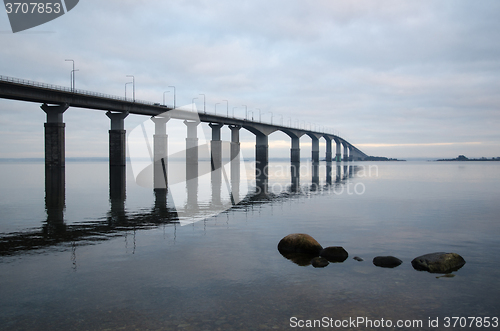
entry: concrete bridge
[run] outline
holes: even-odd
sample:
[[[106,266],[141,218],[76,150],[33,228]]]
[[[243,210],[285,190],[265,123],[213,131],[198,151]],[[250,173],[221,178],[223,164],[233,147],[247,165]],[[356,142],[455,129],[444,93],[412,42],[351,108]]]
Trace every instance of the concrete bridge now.
[[[341,137],[330,133],[288,126],[265,123],[248,119],[174,109],[156,103],[102,94],[3,76],[0,76],[0,98],[38,103],[47,115],[45,126],[45,163],[47,169],[63,169],[65,165],[65,125],[62,114],[70,107],[103,110],[110,120],[109,141],[109,166],[125,167],[126,161],[126,133],[124,129],[124,122],[129,113],[150,116],[155,124],[154,147],[155,161],[161,160],[161,163],[155,162],[155,173],[165,173],[164,161],[167,155],[168,137],[166,130],[166,124],[171,118],[184,120],[187,127],[186,152],[186,161],[197,163],[198,154],[196,128],[200,122],[208,122],[212,130],[211,150],[212,168],[217,169],[221,167],[222,157],[221,130],[223,126],[228,126],[231,131],[231,147],[230,158],[233,159],[239,154],[240,148],[239,132],[242,127],[254,134],[256,138],[255,153],[256,165],[256,178],[258,182],[266,182],[269,157],[268,136],[275,131],[282,131],[291,138],[290,158],[293,169],[297,169],[300,162],[300,154],[299,139],[305,135],[311,137],[313,165],[319,163],[319,141],[323,138],[326,142],[326,162],[331,163],[333,159],[332,140],[336,143],[335,158],[336,162],[358,160],[363,160],[367,155]]]

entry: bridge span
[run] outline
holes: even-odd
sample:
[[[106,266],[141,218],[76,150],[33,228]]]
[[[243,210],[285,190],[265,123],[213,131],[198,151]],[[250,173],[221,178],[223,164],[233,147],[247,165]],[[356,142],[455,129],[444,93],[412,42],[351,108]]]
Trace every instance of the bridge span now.
[[[232,161],[240,152],[239,129],[244,128],[256,136],[255,154],[256,164],[256,176],[266,182],[269,157],[268,136],[275,131],[282,131],[291,138],[290,159],[293,167],[300,164],[300,152],[299,139],[306,134],[312,141],[312,163],[319,163],[319,139],[326,140],[326,153],[325,158],[327,162],[342,161],[363,160],[367,155],[346,140],[334,134],[297,127],[268,123],[241,118],[170,108],[157,103],[109,95],[3,76],[0,76],[0,98],[37,103],[41,104],[41,108],[48,115],[45,125],[45,168],[65,168],[65,125],[62,114],[70,107],[92,109],[105,111],[110,120],[109,141],[109,166],[126,166],[126,133],[124,129],[125,118],[130,114],[150,116],[155,124],[154,147],[155,164],[161,159],[163,163],[167,156],[168,137],[165,124],[171,119],[183,120],[187,127],[186,152],[186,160],[193,160],[197,162],[198,155],[196,126],[202,122],[209,123],[212,130],[211,151],[212,167],[217,170],[222,163],[221,127],[228,126],[231,131],[230,156]],[[332,150],[332,141],[336,143],[335,159]],[[158,166],[155,172],[166,171]]]

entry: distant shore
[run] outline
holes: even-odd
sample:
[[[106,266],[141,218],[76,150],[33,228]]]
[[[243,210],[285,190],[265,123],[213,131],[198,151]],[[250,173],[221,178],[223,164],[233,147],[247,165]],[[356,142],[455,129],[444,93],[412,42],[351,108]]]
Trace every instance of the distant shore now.
[[[403,161],[407,161],[405,160],[400,160],[395,158],[391,158],[375,156],[368,156],[364,158],[363,161],[398,161],[396,162]]]
[[[439,159],[435,161],[500,161],[500,157],[496,157],[490,158],[489,159],[484,157],[480,158],[476,158],[470,159],[464,156],[464,155],[460,155],[456,158],[452,159]]]

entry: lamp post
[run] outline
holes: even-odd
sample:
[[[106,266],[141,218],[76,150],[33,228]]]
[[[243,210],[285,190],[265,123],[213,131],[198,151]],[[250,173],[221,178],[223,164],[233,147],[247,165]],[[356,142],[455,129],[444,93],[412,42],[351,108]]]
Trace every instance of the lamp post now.
[[[257,109],[259,112],[259,122],[261,122],[261,109]]]
[[[216,114],[217,116],[216,111],[216,106],[219,104],[221,103],[216,103],[214,108],[215,108],[214,110],[215,114],[215,116]]]
[[[246,119],[248,119],[248,113],[247,106],[245,105],[241,105],[245,107],[245,115],[246,113],[245,118]]]
[[[227,106],[226,109],[227,107],[227,115],[225,116],[229,117],[229,112],[228,114],[229,109],[228,104],[228,100],[222,100],[226,102]]]
[[[199,99],[197,98],[193,98],[192,101],[192,110],[194,113],[194,100]]]
[[[281,114],[277,115],[281,117],[280,122],[281,120],[281,126],[283,126],[283,115]]]
[[[174,100],[173,98],[174,104],[174,110],[176,107],[176,93],[175,86],[169,86],[167,87],[172,87],[174,91]]]
[[[74,60],[70,59],[66,59],[65,61],[71,61],[72,63],[72,69],[70,79],[71,89],[73,93],[75,89],[75,71],[79,71],[77,70],[75,70],[75,64]]]
[[[132,82],[127,82],[129,83],[125,83],[125,101],[127,98],[127,86],[128,84],[132,84]]]
[[[167,93],[171,91],[166,91],[164,92],[163,93],[163,105],[166,106],[165,101],[165,93]],[[175,106],[174,107],[175,109]]]
[[[203,106],[204,110],[205,115],[206,113],[206,104],[205,100],[206,102],[206,98],[205,94],[200,94],[198,95],[203,95],[204,99],[204,108]]]
[[[254,112],[255,111],[251,110],[248,112],[252,114],[252,121],[254,121]]]
[[[235,109],[238,107],[233,107],[232,112],[233,119],[234,117],[235,119],[234,110]]]
[[[132,75],[126,75],[126,77],[132,77],[133,79],[133,83],[132,81],[133,85],[133,100],[135,103],[135,77]]]

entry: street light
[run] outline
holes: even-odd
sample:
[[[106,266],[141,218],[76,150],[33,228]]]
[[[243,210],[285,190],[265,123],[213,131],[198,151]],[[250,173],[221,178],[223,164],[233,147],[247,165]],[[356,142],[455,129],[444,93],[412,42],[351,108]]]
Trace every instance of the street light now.
[[[194,100],[199,99],[197,98],[193,98],[192,101],[192,110],[194,113]]]
[[[206,104],[206,101],[205,103],[206,98],[205,94],[200,94],[198,95],[203,95],[204,99],[204,112],[206,115],[206,106],[205,108]]]
[[[176,93],[175,86],[169,86],[167,87],[172,87],[174,90],[174,110],[176,107]]]
[[[163,93],[163,105],[166,106],[165,101],[165,93],[167,93],[171,91],[166,91],[164,92]],[[174,107],[175,109],[175,106]]]
[[[245,111],[246,115],[245,114],[245,119],[248,119],[248,113],[247,106],[245,105],[241,105],[245,107]]]
[[[254,121],[254,111],[252,110],[248,111],[252,113],[252,121]]]
[[[271,115],[271,124],[273,124],[273,115],[274,117],[273,112],[269,111],[269,112]]]
[[[133,85],[133,100],[135,103],[135,77],[132,75],[126,75],[126,77],[132,77],[133,79],[133,83],[132,81]]]
[[[215,115],[217,115],[216,112],[216,106],[221,103],[216,103],[215,106],[215,111],[214,109]]]
[[[125,83],[125,101],[127,98],[127,86],[128,84],[132,84],[132,82],[127,82],[129,83]]]
[[[232,112],[233,119],[234,117],[235,119],[234,110],[235,109],[238,107],[233,107]]]
[[[71,72],[70,80],[72,92],[74,92],[75,88],[75,76],[74,72],[79,70],[75,70],[75,64],[74,60],[70,59],[66,59],[65,61],[71,61],[72,63],[73,70]]]
[[[257,109],[259,112],[259,122],[261,122],[261,109]]]
[[[281,122],[281,126],[283,126],[283,116],[284,115],[280,114],[277,116],[281,116],[281,121],[280,119]]]
[[[227,104],[227,108],[226,106],[227,110],[227,115],[225,116],[229,117],[228,111],[229,109],[228,104],[228,100],[222,100],[225,101]]]

